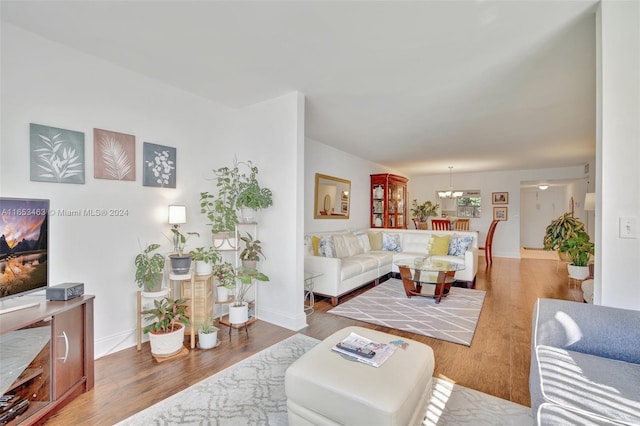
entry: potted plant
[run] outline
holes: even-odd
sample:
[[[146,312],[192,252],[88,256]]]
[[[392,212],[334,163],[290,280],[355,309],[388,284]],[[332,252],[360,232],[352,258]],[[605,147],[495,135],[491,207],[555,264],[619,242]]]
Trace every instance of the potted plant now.
[[[197,275],[208,275],[212,273],[213,265],[214,265],[221,261],[221,256],[216,250],[211,247],[207,248],[199,247],[189,252],[191,253],[192,259],[195,263],[195,271]]]
[[[429,217],[438,215],[439,204],[434,204],[428,200],[421,204],[418,204],[414,198],[411,211],[412,215],[417,218],[420,224],[420,229],[428,229],[428,221]]]
[[[208,315],[207,317],[199,327],[198,332],[198,347],[201,349],[209,349],[215,347],[217,344],[217,335],[219,328],[215,326],[215,317],[212,315]]]
[[[164,298],[160,300],[154,300],[154,307],[141,312],[146,321],[151,321],[151,323],[145,326],[143,331],[149,334],[151,349],[152,354],[157,357],[166,357],[179,353],[183,346],[185,325],[190,325],[189,319],[186,315],[187,303],[187,299],[180,299]]]
[[[250,171],[248,176],[243,176],[244,178],[240,183],[239,193],[236,202],[241,211],[241,218],[246,222],[254,220],[257,211],[268,207],[273,204],[272,197],[272,192],[270,189],[261,187],[257,179],[258,169],[250,160],[246,164]]]
[[[190,270],[192,258],[192,254],[184,252],[187,241],[193,236],[199,236],[199,233],[195,232],[187,232],[186,235],[180,232],[179,228],[172,228],[171,230],[174,235],[173,240],[175,252],[169,255],[171,266],[173,273],[180,275],[188,274]]]
[[[218,282],[217,288],[217,300],[221,302],[228,301],[229,299],[229,290],[235,289],[235,270],[232,264],[228,262],[221,262],[214,265],[212,269],[212,273]]]
[[[594,252],[594,245],[587,233],[583,231],[577,231],[574,235],[563,241],[563,242],[559,249],[560,250],[566,253],[571,262],[568,266],[568,273],[571,278],[580,279],[586,279],[589,275],[589,263]]]
[[[543,240],[544,250],[558,250],[560,256],[565,254],[563,243],[568,239],[575,236],[579,232],[584,232],[585,228],[584,224],[576,218],[569,212],[567,212],[551,222],[547,227],[545,231],[545,235]]]
[[[151,253],[160,247],[160,244],[154,244],[150,244],[140,253],[136,256],[135,261],[136,271],[135,276],[135,280],[138,286],[146,292],[155,292],[160,290],[162,285],[163,271],[165,263],[165,258],[159,253]]]
[[[269,277],[254,268],[239,267],[236,272],[235,276],[238,282],[235,287],[233,304],[229,308],[229,322],[232,324],[241,324],[248,321],[248,304],[244,299],[248,291],[253,285],[255,281],[269,281]]]
[[[256,268],[256,266],[260,256],[265,257],[262,252],[260,240],[254,240],[251,234],[247,231],[247,235],[239,238],[245,243],[245,248],[241,251],[240,256],[241,261],[243,266],[247,268]]]

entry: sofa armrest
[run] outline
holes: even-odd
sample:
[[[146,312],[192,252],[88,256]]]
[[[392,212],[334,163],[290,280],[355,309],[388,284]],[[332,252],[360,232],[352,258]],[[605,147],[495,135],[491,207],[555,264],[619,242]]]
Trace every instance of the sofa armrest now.
[[[333,296],[337,296],[338,288],[341,281],[342,260],[339,258],[334,258],[318,256],[305,256],[304,261],[304,270],[307,272],[313,272],[320,273],[323,274],[314,279],[314,291],[323,294]]]
[[[469,247],[465,254],[465,262],[466,268],[471,268],[472,270],[473,277],[477,276],[478,266],[478,261],[479,251],[477,247]]]
[[[640,311],[636,311],[569,301],[540,298],[536,303],[533,314],[532,335],[532,349],[539,345],[543,345],[562,348],[569,350],[638,364],[640,360]]]

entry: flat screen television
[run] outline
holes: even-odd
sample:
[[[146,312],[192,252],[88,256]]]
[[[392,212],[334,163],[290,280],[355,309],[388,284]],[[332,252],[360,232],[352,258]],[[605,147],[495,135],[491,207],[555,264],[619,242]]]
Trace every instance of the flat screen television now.
[[[25,294],[45,289],[48,285],[49,273],[48,261],[49,225],[48,221],[49,205],[49,200],[43,199],[11,198],[0,197],[0,312],[8,306],[7,310],[14,310],[20,306],[27,307],[19,300],[16,308],[12,308],[10,299],[14,299]]]

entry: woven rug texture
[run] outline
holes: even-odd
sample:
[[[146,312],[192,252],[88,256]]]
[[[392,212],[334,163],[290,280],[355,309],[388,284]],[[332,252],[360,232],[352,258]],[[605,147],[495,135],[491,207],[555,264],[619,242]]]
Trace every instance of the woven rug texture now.
[[[455,287],[451,288],[450,293],[437,304],[433,298],[423,297],[407,297],[401,280],[392,278],[349,300],[328,311],[329,313],[395,329],[414,333],[463,345],[470,346],[475,332],[486,293],[485,291]],[[435,286],[426,284],[423,288],[423,293],[434,290]]]
[[[144,410],[117,424],[120,425],[191,425],[248,426],[287,426],[288,422],[284,384],[285,370],[298,358],[320,341],[301,334],[296,334]],[[515,426],[532,423],[531,410],[527,407],[435,378],[432,397],[425,414],[424,426],[442,425]]]

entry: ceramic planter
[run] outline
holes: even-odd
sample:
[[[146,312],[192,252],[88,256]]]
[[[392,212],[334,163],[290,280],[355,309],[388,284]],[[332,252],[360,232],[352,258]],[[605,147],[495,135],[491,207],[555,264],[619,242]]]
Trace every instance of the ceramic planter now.
[[[256,269],[257,267],[257,260],[242,260],[242,265],[244,268],[251,269]]]
[[[217,250],[236,250],[237,246],[236,239],[233,231],[229,231],[225,232],[219,232],[212,235],[212,241],[213,247]]]
[[[209,349],[214,348],[217,344],[217,336],[218,332],[217,330],[211,333],[204,333],[199,329],[198,338],[198,347],[201,349]]]
[[[217,301],[220,302],[224,302],[228,300],[229,298],[229,289],[223,286],[218,286],[216,287],[217,295]]]
[[[149,332],[149,340],[150,342],[152,355],[156,357],[168,357],[179,353],[183,347],[185,326],[182,324],[175,324],[175,331],[169,332],[170,333],[157,334],[153,332]]]
[[[172,272],[175,274],[182,275],[189,274],[191,266],[192,254],[186,254],[181,256],[176,254],[173,254],[168,257],[170,257]]]
[[[199,261],[195,261],[195,271],[196,275],[208,275],[212,273],[212,268],[213,268],[211,264],[205,261],[197,260]]]
[[[229,322],[232,324],[245,324],[248,320],[248,306],[247,302],[243,302],[241,306],[232,306],[234,305],[229,306]]]
[[[246,223],[247,222],[252,222],[256,221],[257,215],[257,211],[254,209],[248,208],[243,206],[240,210],[240,216],[242,221]]]
[[[587,266],[576,266],[572,264],[568,264],[568,273],[569,277],[578,280],[582,280],[586,279],[589,275],[589,267]]]

